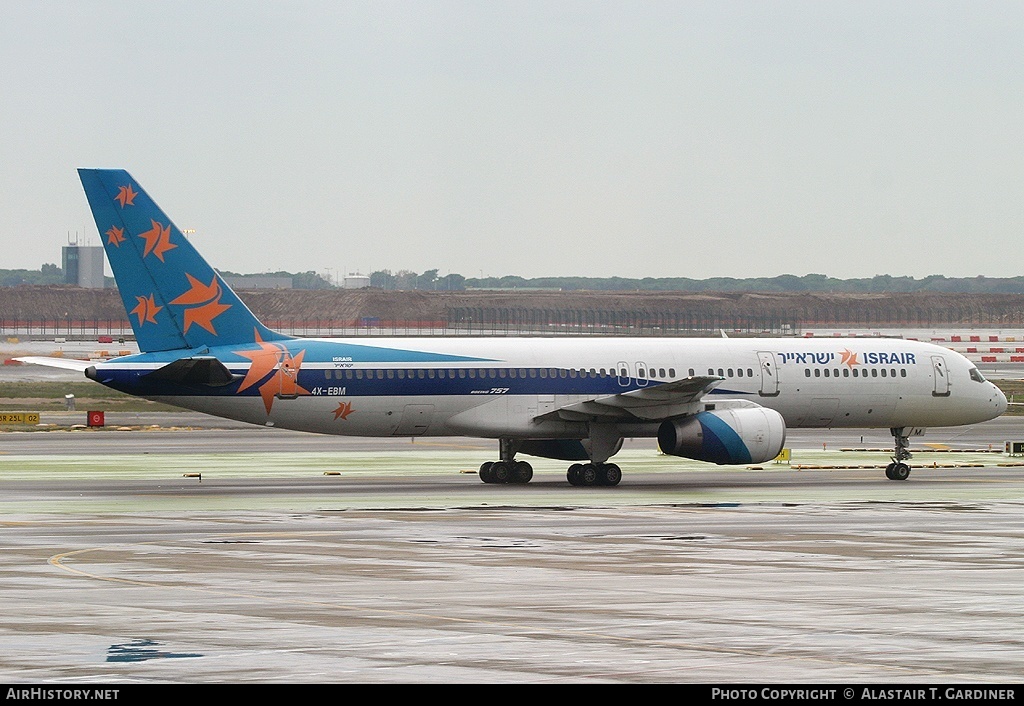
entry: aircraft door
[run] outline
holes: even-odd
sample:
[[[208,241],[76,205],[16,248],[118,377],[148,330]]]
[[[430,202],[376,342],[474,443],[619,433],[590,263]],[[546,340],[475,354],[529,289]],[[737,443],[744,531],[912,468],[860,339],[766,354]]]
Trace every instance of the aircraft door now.
[[[775,363],[775,356],[773,352],[759,351],[757,355],[759,359],[761,374],[761,386],[759,392],[760,396],[777,396],[779,393],[779,384],[777,371]]]
[[[944,356],[936,355],[931,357],[933,369],[934,386],[932,396],[944,397],[950,395],[949,382]]]
[[[641,361],[637,361],[636,365],[637,375],[637,383],[639,387],[647,387],[651,377],[650,371],[645,363]]]
[[[630,376],[628,367],[626,361],[619,361],[617,364],[616,371],[618,378],[618,384],[623,387],[628,387],[630,383]]]
[[[273,379],[267,383],[275,386],[274,395],[279,399],[296,399],[301,388],[298,386],[297,379],[302,360],[303,353],[293,359],[286,351]]]
[[[398,436],[411,436],[422,435],[426,430],[430,423],[434,409],[434,405],[418,404],[411,404],[405,406],[401,420],[393,435]]]

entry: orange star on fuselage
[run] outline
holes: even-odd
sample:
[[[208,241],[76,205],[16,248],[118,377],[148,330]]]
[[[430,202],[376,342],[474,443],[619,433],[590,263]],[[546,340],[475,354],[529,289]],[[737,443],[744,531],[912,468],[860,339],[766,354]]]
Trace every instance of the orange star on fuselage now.
[[[170,226],[164,226],[156,221],[151,219],[152,229],[141,234],[138,236],[146,241],[144,251],[143,258],[152,253],[162,262],[164,261],[164,254],[168,251],[178,246],[170,242]]]
[[[127,204],[129,206],[134,205],[133,201],[137,194],[133,189],[131,185],[128,185],[119,187],[119,193],[114,197],[119,203],[123,209]]]
[[[306,350],[301,351],[293,358],[283,345],[262,341],[257,333],[255,342],[260,346],[259,350],[245,351],[235,351],[238,355],[250,359],[252,363],[237,392],[241,392],[258,383],[271,372],[275,373],[258,387],[259,392],[269,416],[276,395],[308,395],[309,392],[297,384],[297,376]]]
[[[138,316],[140,326],[147,322],[158,323],[154,316],[164,307],[156,305],[154,296],[152,293],[149,297],[135,296],[139,303],[130,313]]]
[[[342,402],[334,412],[333,411],[335,420],[341,419],[346,421],[349,414],[353,413],[352,402]]]
[[[184,330],[186,334],[193,323],[198,325],[214,335],[218,335],[212,321],[223,312],[231,308],[230,304],[221,304],[220,299],[222,292],[220,285],[215,274],[209,285],[204,284],[190,274],[186,273],[191,288],[170,302],[173,305],[192,306],[184,310]]]
[[[269,379],[259,387],[259,392],[264,404],[268,415],[270,414],[274,399],[279,394],[288,396],[303,395],[308,395],[309,392],[297,384],[297,376],[305,351],[301,351],[295,358],[291,358],[287,352],[284,353],[280,366]]]
[[[118,247],[125,241],[124,232],[123,228],[113,226],[104,234],[108,235],[108,244],[112,244]]]
[[[842,355],[841,364],[846,364],[849,368],[859,364],[857,357],[858,353],[845,349],[839,353]]]
[[[306,350],[302,350],[293,359],[287,351],[285,354],[278,372],[281,384],[280,390],[283,395],[292,395],[308,392],[298,386],[297,381],[298,374]]]
[[[280,361],[283,348],[275,344],[264,342],[257,337],[257,342],[261,350],[235,352],[240,356],[250,359],[252,363],[239,388],[239,392],[243,391],[261,380],[275,368]]]

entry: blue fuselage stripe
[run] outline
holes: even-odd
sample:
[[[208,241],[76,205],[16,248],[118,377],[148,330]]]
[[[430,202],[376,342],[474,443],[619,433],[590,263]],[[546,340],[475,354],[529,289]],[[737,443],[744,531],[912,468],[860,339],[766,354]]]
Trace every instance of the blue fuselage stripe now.
[[[317,369],[299,370],[297,384],[311,394],[321,396],[457,396],[481,394],[540,395],[579,395],[590,396],[613,395],[658,385],[661,381],[611,376],[570,376],[569,370],[559,370],[556,378],[549,375],[550,368],[542,369],[548,377],[541,377],[541,368],[515,368],[516,378],[509,377],[511,370],[495,368],[425,369],[405,368],[400,371],[396,369],[373,369],[345,370]],[[103,383],[118,390],[146,396],[211,396],[260,395],[260,386],[272,382],[272,377],[263,378],[239,393],[246,369],[231,370],[239,379],[225,386],[190,385],[147,378],[148,370],[103,368]]]

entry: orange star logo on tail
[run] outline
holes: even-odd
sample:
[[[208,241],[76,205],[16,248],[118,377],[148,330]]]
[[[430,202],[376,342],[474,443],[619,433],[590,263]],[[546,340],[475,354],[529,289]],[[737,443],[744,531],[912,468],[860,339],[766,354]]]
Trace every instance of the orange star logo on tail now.
[[[119,228],[113,225],[105,234],[109,237],[107,243],[119,247],[121,243],[125,242],[124,232],[123,228]]]
[[[134,198],[138,195],[133,189],[131,185],[128,185],[119,187],[119,193],[113,198],[119,202],[122,208],[133,205]]]
[[[189,290],[170,302],[173,305],[180,305],[188,307],[184,312],[184,332],[187,333],[192,324],[198,325],[214,335],[218,335],[212,320],[232,307],[228,304],[221,304],[220,299],[222,295],[220,284],[215,274],[209,285],[204,284],[190,274],[185,274],[191,286]]]
[[[152,229],[143,233],[138,236],[146,241],[143,255],[144,258],[152,253],[162,262],[164,262],[164,254],[168,251],[178,246],[170,242],[170,226],[164,226],[156,221],[151,219]]]
[[[147,297],[137,296],[138,304],[130,313],[138,316],[140,326],[146,323],[158,323],[154,317],[164,307],[156,305],[154,295],[152,294]]]
[[[237,392],[241,392],[261,382],[258,389],[268,415],[271,411],[274,399],[279,396],[288,397],[311,394],[306,390],[297,384],[297,378],[305,352],[301,351],[293,357],[283,345],[263,342],[257,333],[256,342],[260,348],[252,351],[234,351],[239,355],[253,361]]]

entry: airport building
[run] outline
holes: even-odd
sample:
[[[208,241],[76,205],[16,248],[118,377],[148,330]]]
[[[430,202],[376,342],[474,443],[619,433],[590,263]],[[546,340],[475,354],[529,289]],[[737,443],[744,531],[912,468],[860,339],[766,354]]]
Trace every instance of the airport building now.
[[[104,250],[102,246],[91,246],[69,245],[63,247],[62,262],[65,284],[68,284],[91,289],[101,289],[105,287],[104,262]]]

